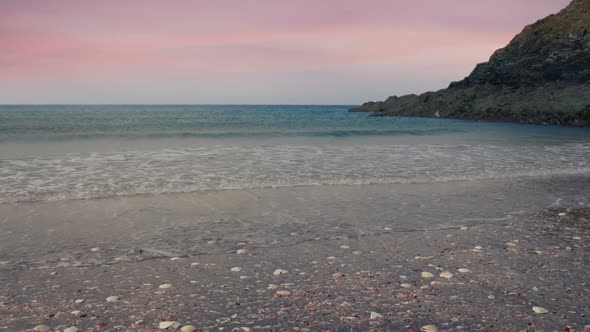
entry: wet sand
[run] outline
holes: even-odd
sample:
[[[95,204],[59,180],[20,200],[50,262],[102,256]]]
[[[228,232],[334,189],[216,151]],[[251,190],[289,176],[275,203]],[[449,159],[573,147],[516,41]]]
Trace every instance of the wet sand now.
[[[248,248],[230,253],[124,262],[100,266],[35,269],[20,267],[2,270],[0,277],[0,331],[25,331],[41,324],[47,325],[55,332],[74,325],[81,331],[159,331],[159,322],[168,321],[194,325],[201,331],[416,331],[431,329],[441,331],[590,331],[590,208],[550,210],[537,214],[520,216],[510,220],[454,229],[402,232],[390,231],[380,235],[341,239],[314,240],[277,248]],[[109,296],[116,296],[118,301],[106,302]]]

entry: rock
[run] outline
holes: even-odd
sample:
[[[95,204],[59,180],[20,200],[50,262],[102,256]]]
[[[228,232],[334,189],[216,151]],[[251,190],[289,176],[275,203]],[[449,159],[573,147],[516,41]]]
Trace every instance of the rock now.
[[[449,279],[453,277],[453,274],[449,272],[446,271],[441,273],[440,272],[439,277],[447,279]]]
[[[435,276],[430,272],[424,271],[421,273],[421,277],[424,278],[432,278]]]
[[[341,245],[340,248],[343,249],[348,249],[351,248],[347,245]]]
[[[186,326],[182,326],[180,330],[182,332],[193,332],[197,330],[197,328],[195,326],[191,325],[184,325]]]
[[[278,285],[274,284],[269,284],[267,289],[272,290],[277,289],[278,287]]]
[[[458,272],[463,273],[470,273],[471,271],[469,269],[465,268],[460,268],[459,267]]]
[[[63,332],[77,332],[80,330],[76,327],[72,326],[71,327],[64,329]]]
[[[158,287],[161,289],[167,289],[172,287],[172,285],[168,283],[164,284],[162,284]]]
[[[406,283],[404,283],[400,285],[402,288],[411,288],[412,286],[413,285]]]
[[[288,271],[283,269],[276,269],[273,273],[274,276],[280,276],[278,275],[288,274]]]
[[[535,306],[532,307],[533,312],[537,313],[538,314],[545,314],[549,312],[547,309],[541,307]]]
[[[424,325],[426,326],[422,326],[420,331],[423,332],[438,332],[438,328],[434,325]]]
[[[90,251],[93,252],[97,252],[101,249],[97,247],[93,247],[95,248],[91,248]]]
[[[71,311],[70,313],[75,316],[79,317],[81,315],[81,311],[79,310],[73,310],[75,311]]]
[[[326,258],[328,259],[326,260],[336,260],[336,257],[332,256],[330,256]]]
[[[590,48],[588,24],[590,20],[590,2],[585,0],[575,0],[558,13],[550,15],[526,27],[508,43],[506,47],[499,49],[492,54],[488,62],[478,64],[468,77],[460,81],[450,83],[448,88],[433,92],[427,92],[420,95],[392,96],[381,102],[368,102],[349,111],[370,112],[378,116],[444,117],[490,121],[501,121],[579,126],[590,126],[590,72],[586,69],[590,67]]]
[[[240,327],[239,330],[239,332],[251,332],[251,329],[247,327]]]
[[[51,330],[51,328],[49,326],[45,325],[39,325],[35,327],[34,326],[33,331],[38,332],[47,332]]]
[[[159,329],[163,329],[162,330],[171,328],[174,330],[178,329],[178,326],[179,328],[181,324],[175,321],[161,321],[159,324]]]
[[[575,240],[581,240],[582,238],[578,236],[573,236],[572,239]]]
[[[333,279],[337,279],[341,278],[345,276],[345,274],[341,272],[337,272],[333,274],[332,277]]]
[[[115,296],[111,296],[106,298],[106,302],[110,303],[117,302],[119,301],[119,297]]]
[[[80,304],[85,302],[85,300],[83,299],[78,299],[74,301],[76,304]]]
[[[177,261],[182,260],[182,257],[173,257],[169,259],[172,261]]]
[[[238,249],[236,253],[239,254],[246,254],[247,251],[244,249]]]
[[[243,269],[239,267],[238,267],[234,267],[230,269],[232,272],[239,272]]]
[[[371,320],[382,319],[383,317],[384,316],[376,312],[370,312],[370,318]]]
[[[283,297],[290,296],[292,292],[284,290],[280,290],[275,293],[277,297]]]
[[[558,216],[563,217],[567,216],[567,213],[563,212],[562,212],[558,214]]]

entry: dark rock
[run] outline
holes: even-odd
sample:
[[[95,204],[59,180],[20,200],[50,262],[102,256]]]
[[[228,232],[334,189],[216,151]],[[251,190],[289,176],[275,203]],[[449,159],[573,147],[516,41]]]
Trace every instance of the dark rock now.
[[[471,74],[463,80],[451,83],[447,89],[420,95],[392,96],[382,102],[370,102],[350,111],[370,112],[378,116],[398,116],[439,117],[470,119],[488,121],[505,121],[529,123],[583,126],[590,126],[590,0],[574,0],[564,9],[557,14],[551,15],[528,26],[505,47],[495,52],[488,62],[477,65]]]

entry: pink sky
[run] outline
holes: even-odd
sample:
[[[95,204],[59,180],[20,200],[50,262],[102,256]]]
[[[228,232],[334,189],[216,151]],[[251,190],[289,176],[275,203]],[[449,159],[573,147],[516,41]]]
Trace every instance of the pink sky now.
[[[486,61],[494,50],[505,45],[522,27],[564,7],[569,0],[362,0],[242,0],[188,1],[112,0],[90,1],[68,0],[39,1],[29,0],[5,0],[0,2],[0,103],[318,103],[355,104],[372,99],[383,99],[392,94],[416,93],[445,87],[449,82],[465,77],[478,62]]]

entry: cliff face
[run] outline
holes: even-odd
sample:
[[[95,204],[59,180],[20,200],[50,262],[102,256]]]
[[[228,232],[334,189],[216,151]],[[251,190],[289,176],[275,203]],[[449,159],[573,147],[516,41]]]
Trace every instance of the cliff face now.
[[[495,52],[488,62],[477,65],[471,74],[461,81],[451,83],[448,88],[435,92],[429,92],[421,95],[393,96],[382,102],[366,102],[362,107],[351,110],[369,112],[382,116],[434,116],[494,121],[510,121],[585,126],[590,126],[590,0],[573,0],[568,6],[557,14],[549,16],[527,27],[505,47]]]

